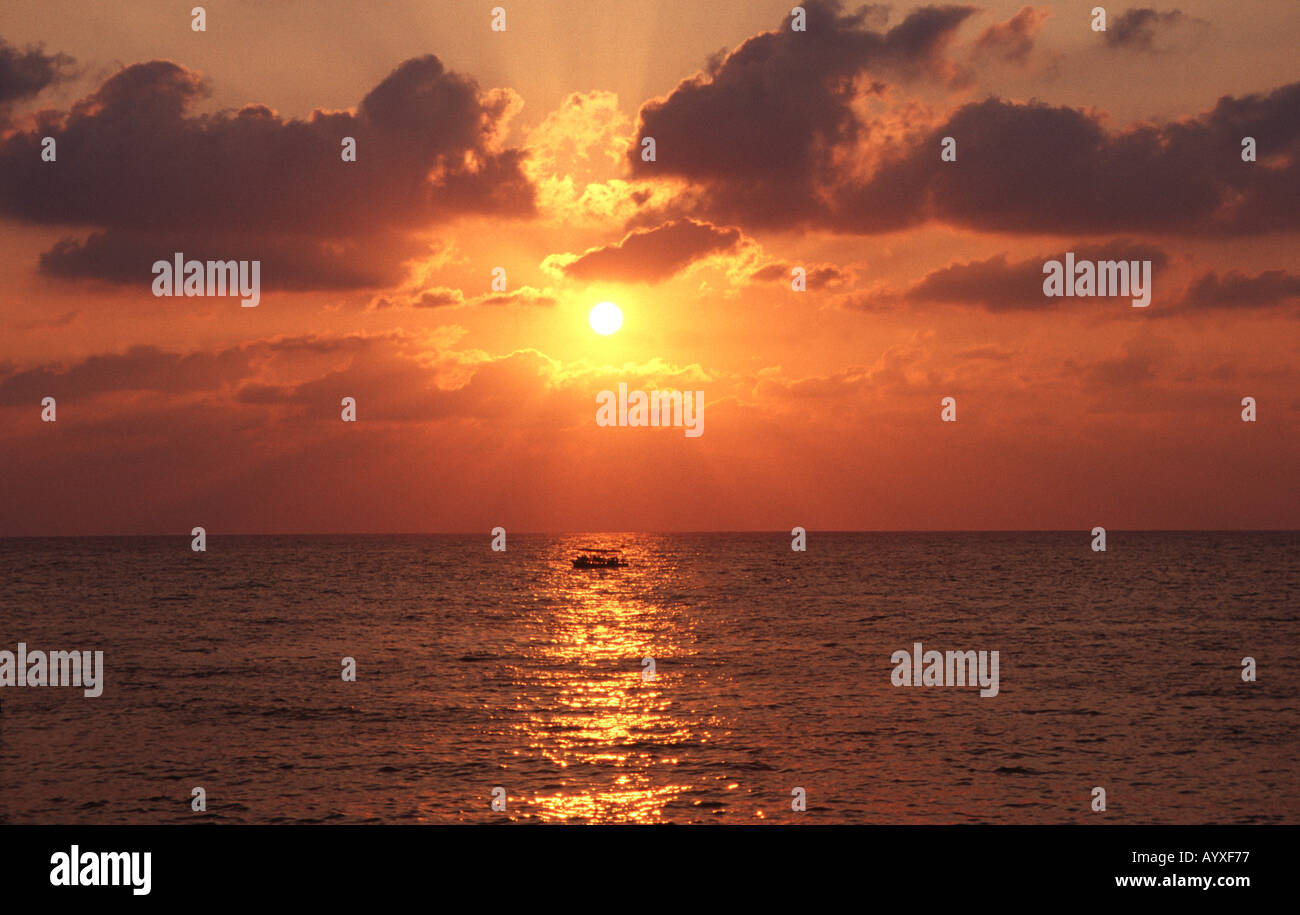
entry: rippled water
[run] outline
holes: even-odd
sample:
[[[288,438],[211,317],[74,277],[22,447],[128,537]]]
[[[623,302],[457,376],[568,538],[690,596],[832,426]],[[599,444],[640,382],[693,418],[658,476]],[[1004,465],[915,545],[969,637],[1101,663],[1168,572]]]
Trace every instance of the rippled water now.
[[[575,822],[1300,822],[1298,731],[1300,534],[1110,534],[1109,553],[1092,553],[1086,532],[1035,534],[812,534],[803,554],[783,534],[510,536],[507,553],[491,553],[489,536],[210,537],[205,555],[180,538],[0,539],[0,649],[103,649],[107,682],[101,698],[84,698],[78,689],[0,688],[0,819],[10,822],[415,822],[566,821]],[[890,655],[919,639],[927,649],[1000,651],[1000,694],[991,699],[964,688],[892,687]],[[628,567],[580,572],[569,563],[576,547],[596,543],[626,548]],[[1107,813],[1089,811],[1093,785],[1107,788]],[[206,788],[208,813],[190,812],[191,787]],[[1241,658],[1258,660],[1258,683],[1241,681]],[[340,680],[342,657],[356,658],[358,682]],[[790,811],[793,787],[807,789],[807,813]],[[507,812],[489,809],[494,786],[507,788]],[[646,657],[656,659],[656,680],[641,677]]]

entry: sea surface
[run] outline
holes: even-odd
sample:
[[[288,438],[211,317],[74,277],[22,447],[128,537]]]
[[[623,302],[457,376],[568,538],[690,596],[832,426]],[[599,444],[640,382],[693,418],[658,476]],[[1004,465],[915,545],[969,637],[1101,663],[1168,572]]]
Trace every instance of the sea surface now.
[[[1107,553],[1092,552],[1089,533],[811,533],[801,553],[786,533],[514,535],[495,553],[489,536],[210,536],[205,554],[192,552],[189,537],[0,539],[0,650],[103,650],[106,686],[98,699],[75,688],[0,687],[0,823],[648,822],[801,823],[1300,823],[1300,588],[1300,533],[1110,533]],[[893,686],[891,654],[918,641],[927,649],[999,651],[999,695],[985,699],[974,688]],[[574,570],[570,557],[589,545],[624,548],[629,565],[615,570]],[[191,811],[193,787],[205,788],[207,812]],[[1256,660],[1257,682],[1242,681],[1242,658]],[[356,682],[341,679],[343,657],[356,659]],[[1106,811],[1092,811],[1094,786],[1106,789]],[[506,810],[491,809],[495,787],[505,788]],[[792,811],[793,789],[806,793],[806,811]]]

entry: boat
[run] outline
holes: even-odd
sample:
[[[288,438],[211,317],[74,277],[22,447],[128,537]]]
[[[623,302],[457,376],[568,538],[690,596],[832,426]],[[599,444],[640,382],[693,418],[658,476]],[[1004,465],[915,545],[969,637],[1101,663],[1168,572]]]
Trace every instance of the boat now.
[[[622,551],[618,549],[588,548],[583,548],[578,556],[572,560],[574,568],[583,569],[614,568],[626,566],[627,562],[622,557]]]

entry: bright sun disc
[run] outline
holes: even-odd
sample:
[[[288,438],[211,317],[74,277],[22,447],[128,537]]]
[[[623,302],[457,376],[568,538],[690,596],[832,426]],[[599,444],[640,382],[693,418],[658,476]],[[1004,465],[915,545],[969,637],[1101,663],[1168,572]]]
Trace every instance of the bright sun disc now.
[[[623,315],[618,306],[611,302],[601,302],[593,307],[589,314],[589,322],[593,330],[602,335],[609,335],[619,330],[623,322]]]

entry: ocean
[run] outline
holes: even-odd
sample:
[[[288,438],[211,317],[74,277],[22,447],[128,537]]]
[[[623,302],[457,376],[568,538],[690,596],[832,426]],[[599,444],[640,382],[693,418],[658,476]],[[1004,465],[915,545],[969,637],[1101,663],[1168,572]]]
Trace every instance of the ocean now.
[[[103,695],[91,699],[80,688],[0,687],[0,822],[13,823],[1040,823],[1300,823],[1300,609],[1300,533],[1108,533],[1107,552],[1092,552],[1090,533],[824,533],[812,530],[804,553],[792,551],[789,533],[508,535],[506,552],[492,552],[490,535],[219,536],[196,554],[188,536],[0,539],[0,649],[104,651]],[[998,694],[984,697],[977,686],[894,686],[895,654],[919,643],[927,650],[999,652]],[[620,569],[576,570],[570,560],[583,545],[623,548],[628,564]],[[1244,657],[1255,659],[1255,681],[1242,680]],[[355,682],[342,679],[343,658],[355,660]],[[206,810],[192,810],[193,788],[203,788]],[[1097,811],[1094,788],[1104,788],[1106,809]]]

